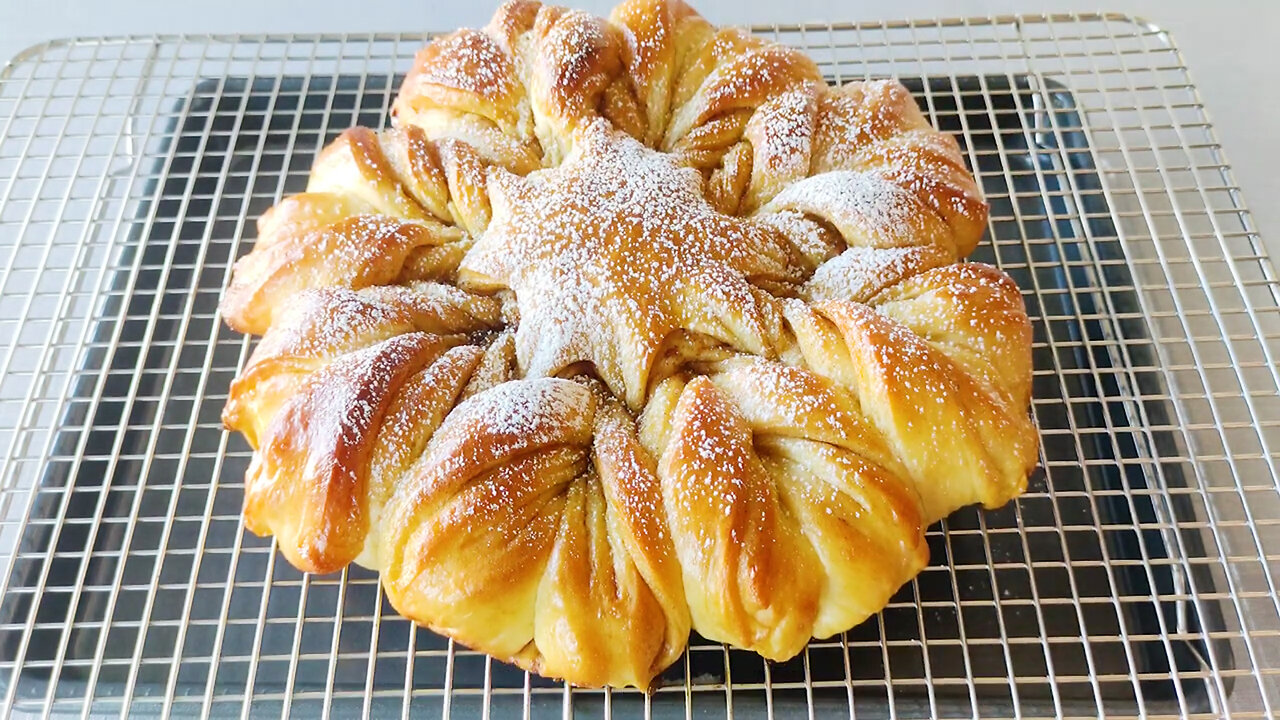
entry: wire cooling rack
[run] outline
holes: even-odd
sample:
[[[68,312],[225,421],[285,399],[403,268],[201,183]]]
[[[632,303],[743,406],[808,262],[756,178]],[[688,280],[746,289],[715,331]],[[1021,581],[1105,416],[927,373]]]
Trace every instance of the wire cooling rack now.
[[[221,326],[215,308],[232,260],[251,245],[253,219],[284,194],[300,190],[317,149],[349,124],[382,125],[402,71],[425,36],[235,36],[70,40],[34,47],[0,70],[0,687],[0,711],[154,715],[350,715],[756,717],[1270,717],[1280,710],[1280,497],[1277,493],[1279,287],[1182,62],[1164,31],[1123,17],[1089,15],[754,29],[810,51],[833,82],[885,74],[904,78],[936,124],[957,134],[993,208],[990,232],[977,257],[1002,266],[1022,287],[1035,325],[1034,414],[1044,437],[1041,464],[1023,498],[996,512],[961,511],[928,532],[933,563],[873,620],[776,665],[698,638],[652,693],[580,690],[532,677],[410,625],[384,602],[374,575],[357,568],[329,577],[300,575],[239,522],[246,443],[221,431],[217,420],[228,386],[252,344]]]

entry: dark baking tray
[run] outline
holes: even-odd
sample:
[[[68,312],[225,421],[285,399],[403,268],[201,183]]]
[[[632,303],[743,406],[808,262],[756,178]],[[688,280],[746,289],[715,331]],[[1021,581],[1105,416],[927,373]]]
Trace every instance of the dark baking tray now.
[[[381,125],[398,77],[341,77],[204,79],[176,108],[151,192],[118,259],[118,282],[107,299],[31,514],[0,610],[0,662],[13,663],[32,612],[36,620],[17,680],[18,701],[43,697],[53,680],[57,698],[94,694],[93,709],[116,709],[132,674],[132,710],[143,713],[170,682],[180,702],[212,692],[212,710],[236,711],[248,694],[254,711],[277,712],[291,686],[295,711],[317,708],[330,681],[336,712],[359,711],[370,667],[376,715],[403,711],[409,625],[384,602],[376,622],[376,575],[354,567],[343,590],[332,577],[309,580],[302,603],[302,576],[269,552],[269,542],[238,533],[237,518],[248,449],[239,435],[224,441],[216,419],[241,356],[242,340],[214,322],[226,265],[250,247],[251,221],[269,205],[276,191],[299,192],[316,150],[349,124]],[[1035,410],[1042,427],[1075,428],[1073,433],[1046,434],[1043,456],[1053,462],[1052,472],[1036,471],[1028,497],[997,511],[962,510],[928,535],[934,563],[881,616],[788,662],[774,664],[694,638],[689,657],[666,672],[652,702],[654,715],[679,715],[757,717],[765,711],[917,716],[1062,709],[1069,713],[1207,710],[1206,632],[1223,624],[1216,604],[1192,604],[1182,586],[1195,567],[1176,558],[1203,553],[1198,531],[1147,530],[1194,518],[1190,506],[1154,502],[1156,484],[1182,485],[1176,464],[1157,461],[1180,454],[1172,436],[1140,426],[1168,426],[1170,417],[1145,321],[1134,318],[1140,308],[1070,90],[1021,76],[978,76],[907,81],[940,126],[968,140],[996,220],[974,259],[999,264],[1020,284],[1035,324]],[[447,642],[423,630],[416,634],[411,682],[415,691],[449,688],[449,709],[466,717],[486,701],[483,657],[459,652],[448,671]],[[524,705],[525,674],[493,662],[487,699],[497,718]],[[534,677],[530,681],[534,714],[562,712],[557,684]],[[602,694],[574,692],[575,712],[600,710]],[[642,708],[640,694],[613,693],[613,712]],[[439,709],[440,692],[412,696],[412,711]],[[335,615],[343,616],[335,668],[330,667]],[[50,676],[69,620],[72,625],[56,678]],[[161,577],[147,617],[141,617],[151,579]],[[84,688],[98,652],[102,656],[95,688]],[[1202,597],[1212,592],[1212,578],[1196,575]],[[288,665],[295,639],[304,659]],[[1160,618],[1179,638],[1163,639]],[[223,607],[230,622],[217,631]]]

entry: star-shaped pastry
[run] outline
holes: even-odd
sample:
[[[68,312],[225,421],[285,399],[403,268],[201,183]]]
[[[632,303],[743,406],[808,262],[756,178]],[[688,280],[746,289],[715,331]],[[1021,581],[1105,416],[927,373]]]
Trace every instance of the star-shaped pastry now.
[[[704,199],[702,175],[600,121],[578,130],[572,151],[562,165],[522,177],[496,169],[488,180],[494,218],[460,264],[459,285],[484,292],[508,289],[513,292],[519,316],[516,340],[517,358],[526,377],[555,375],[568,368],[581,371],[586,364],[634,410],[644,404],[651,369],[671,338],[703,338],[764,357],[772,356],[780,316],[771,296],[756,284],[798,282],[796,252],[781,232],[763,223],[718,212]]]

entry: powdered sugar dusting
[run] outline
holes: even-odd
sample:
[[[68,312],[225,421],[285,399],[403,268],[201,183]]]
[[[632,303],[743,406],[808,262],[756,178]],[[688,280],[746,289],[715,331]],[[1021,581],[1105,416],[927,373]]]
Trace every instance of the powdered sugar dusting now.
[[[589,391],[574,382],[552,378],[538,378],[503,383],[469,398],[451,412],[433,439],[429,453],[446,473],[451,467],[486,462],[483,458],[506,459],[537,446],[564,440],[575,436],[580,439],[589,437],[595,402]]]
[[[430,61],[423,64],[419,82],[431,83],[487,97],[500,97],[517,90],[518,83],[510,60],[496,42],[483,32],[475,30],[461,30],[436,41]]]
[[[801,295],[812,301],[841,300],[865,302],[885,287],[899,282],[917,273],[950,260],[947,254],[932,247],[877,248],[867,247],[853,247],[818,268],[814,275],[801,289]]]
[[[319,264],[315,286],[335,286],[360,287],[388,282],[398,275],[409,253],[419,246],[433,244],[434,240],[428,230],[422,226],[381,215],[356,215],[310,234],[298,242],[297,247],[307,264]],[[272,248],[290,247],[283,242]]]
[[[294,483],[287,490],[290,494],[320,486],[319,497],[327,499],[323,509],[328,515],[318,521],[310,520],[301,531],[307,545],[300,550],[315,562],[329,563],[330,531],[354,532],[358,526],[349,521],[366,502],[368,468],[363,450],[376,439],[378,422],[407,372],[411,370],[423,348],[424,335],[403,335],[348,354],[309,377],[301,389],[273,419],[265,435],[259,455],[275,472],[257,474],[251,471],[246,480]],[[246,488],[247,508],[263,502],[262,494],[271,488],[250,486]],[[269,521],[273,510],[261,510],[256,522]],[[357,549],[364,538],[344,538],[349,542],[355,540]],[[255,469],[265,465],[255,461]]]
[[[674,435],[664,457],[664,497],[671,511],[684,520],[685,530],[697,537],[706,551],[712,550],[717,538],[717,528],[712,525],[693,524],[694,519],[705,517],[708,512],[718,521],[731,515],[736,508],[746,509],[755,489],[750,481],[759,479],[759,463],[750,448],[749,433],[715,389],[703,388],[682,399]],[[738,533],[742,523],[730,523],[730,539],[736,543],[743,542]]]
[[[843,243],[838,234],[830,231],[802,213],[790,209],[758,215],[754,219],[758,222],[778,230],[797,251],[812,267],[817,268],[837,254]]]
[[[782,191],[764,208],[765,212],[787,209],[808,213],[822,218],[838,229],[850,245],[868,245],[880,247],[897,247],[921,244],[930,239],[917,237],[921,207],[918,199],[902,188],[874,172],[835,171],[810,177],[795,183]]]
[[[429,365],[406,382],[390,412],[385,417],[380,431],[376,469],[395,476],[380,478],[378,502],[384,502],[392,488],[391,484],[420,455],[437,428],[453,405],[456,398],[483,352],[475,346],[452,347]]]
[[[851,83],[839,89],[827,92],[821,100],[822,110],[819,114],[815,132],[816,144],[822,151],[815,170],[856,169],[859,154],[900,132],[914,129],[914,103],[905,87],[895,80],[872,80]]]
[[[595,67],[598,57],[608,46],[604,24],[600,19],[578,10],[569,10],[558,20],[553,30],[538,45],[538,60],[550,71],[552,78],[546,89],[559,92],[571,92],[586,79],[585,75]]]
[[[761,88],[769,88],[797,74],[795,65],[787,60],[786,55],[788,51],[776,45],[765,45],[760,48],[750,50],[738,56],[732,61],[719,65],[704,84],[702,91],[707,107],[718,109],[722,103],[735,103],[746,97],[759,96]]]
[[[414,480],[406,486],[411,493],[442,493],[456,496],[453,511],[488,522],[508,516],[521,509],[519,500],[566,483],[586,470],[586,452],[590,443],[597,400],[589,389],[576,382],[554,378],[536,378],[502,383],[465,400],[450,412],[431,440]],[[504,534],[522,532],[519,522],[500,532]],[[561,492],[543,498],[548,502],[560,502]]]
[[[643,402],[649,368],[665,337],[679,328],[706,333],[750,352],[768,352],[769,312],[748,281],[757,277],[789,282],[797,278],[784,237],[760,223],[717,214],[703,197],[700,176],[631,138],[611,130],[601,120],[581,133],[574,155],[562,167],[536,173],[523,180],[507,175],[494,184],[495,219],[461,263],[461,281],[487,288],[510,287],[515,293],[521,314],[515,342],[522,368],[529,376],[550,375],[575,362],[591,362],[603,380],[634,408]]]
[[[975,377],[983,380],[998,390],[1008,391],[1010,382],[1016,385],[1026,382],[1019,372],[1011,372],[1021,364],[1008,358],[1007,353],[1020,353],[1025,346],[1029,330],[1017,290],[1007,278],[992,268],[973,262],[941,268],[918,276],[911,281],[888,289],[872,301],[876,311],[904,325]]]
[[[752,358],[739,360],[728,365],[727,372],[711,375],[712,381],[732,398],[738,410],[753,428],[764,428],[784,434],[842,433],[841,424],[847,408],[841,405],[833,391],[807,370]]]
[[[745,135],[752,143],[756,174],[768,174],[783,173],[789,178],[808,174],[815,109],[813,94],[805,90],[795,90],[778,95],[760,107],[749,122]]]
[[[405,368],[422,349],[423,335],[402,335],[367,348],[349,353],[312,377],[304,388],[306,412],[314,421],[307,423],[308,445],[321,446],[336,441],[338,446],[354,446],[371,438],[370,431],[375,418],[389,400],[397,378],[402,376]]]
[[[250,366],[266,358],[287,354],[297,357],[321,358],[343,350],[350,350],[355,343],[367,344],[394,331],[395,327],[404,323],[404,315],[387,306],[370,302],[354,291],[343,288],[328,288],[304,292],[282,315],[255,350]]]
[[[860,155],[857,164],[863,167],[876,167],[888,179],[914,194],[944,215],[957,215],[970,220],[984,219],[985,205],[977,195],[972,178],[965,167],[953,140],[930,129],[913,131],[896,135],[867,149]]]
[[[664,509],[654,468],[642,458],[644,451],[637,437],[635,424],[628,414],[616,405],[605,408],[597,415],[595,431],[595,456],[601,478],[608,480],[604,488],[605,495],[614,511],[620,514],[636,537],[651,548],[661,548],[667,537]]]
[[[469,295],[454,288],[426,283],[420,283],[413,287],[371,287],[355,291],[345,288],[314,289],[303,292],[288,306],[257,347],[247,367],[251,368],[269,358],[289,357],[293,360],[308,359],[325,360],[403,333],[418,331],[446,334],[476,332],[492,326],[497,322],[498,306],[493,299]]]

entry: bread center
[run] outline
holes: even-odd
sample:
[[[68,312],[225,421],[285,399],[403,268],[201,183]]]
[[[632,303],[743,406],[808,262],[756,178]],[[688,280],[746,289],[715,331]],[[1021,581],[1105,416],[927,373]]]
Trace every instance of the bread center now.
[[[653,363],[668,335],[681,330],[706,335],[741,351],[770,358],[778,321],[776,302],[753,282],[793,282],[802,278],[790,244],[777,230],[748,218],[733,217],[716,211],[704,197],[702,175],[598,120],[577,131],[573,149],[562,165],[523,177],[497,170],[488,181],[494,217],[460,264],[459,286],[484,292],[512,290],[520,314],[515,339],[518,360],[526,377],[550,376],[572,365],[589,362],[609,388],[635,410],[643,404]]]

